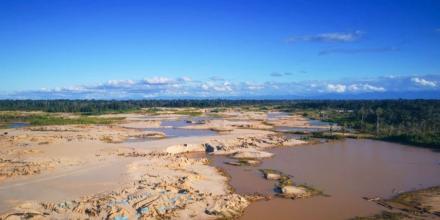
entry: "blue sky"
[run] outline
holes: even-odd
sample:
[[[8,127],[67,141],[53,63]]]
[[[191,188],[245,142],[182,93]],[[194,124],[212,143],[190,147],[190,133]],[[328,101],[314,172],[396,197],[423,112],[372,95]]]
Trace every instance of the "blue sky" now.
[[[228,97],[286,95],[305,97],[319,96],[323,94],[342,94],[377,93],[378,97],[387,92],[429,92],[440,99],[440,1],[360,1],[232,1],[194,0],[120,1],[46,0],[32,1],[0,0],[0,98],[143,98],[166,97]]]

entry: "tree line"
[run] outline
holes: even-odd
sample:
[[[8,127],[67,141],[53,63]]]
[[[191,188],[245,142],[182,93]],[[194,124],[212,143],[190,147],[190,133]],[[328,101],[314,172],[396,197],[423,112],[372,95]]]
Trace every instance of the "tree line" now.
[[[291,112],[301,112],[306,116],[338,124],[345,129],[353,129],[365,133],[373,134],[377,137],[382,139],[432,147],[440,149],[440,100],[246,100],[203,99],[197,100],[179,100],[0,100],[0,111],[33,111],[56,112],[69,112],[87,114],[99,114],[117,112],[137,111],[142,108],[165,107],[185,107],[206,108],[211,107],[215,108],[224,107],[255,107],[261,110],[273,109]]]
[[[287,103],[290,101],[270,100],[233,100],[211,99],[189,100],[184,99],[178,100],[0,100],[0,111],[5,111],[9,110],[14,111],[34,111],[57,112],[65,112],[92,113],[123,112],[133,110],[138,110],[142,108],[163,107],[196,107],[200,108],[213,107],[227,107],[247,105],[271,105]]]
[[[440,100],[340,100],[338,101],[305,101],[285,106],[286,110],[291,111],[304,111],[305,116],[310,116],[322,120],[338,124],[345,129],[353,129],[365,133],[374,134],[377,138],[411,144],[435,148],[440,150]]]

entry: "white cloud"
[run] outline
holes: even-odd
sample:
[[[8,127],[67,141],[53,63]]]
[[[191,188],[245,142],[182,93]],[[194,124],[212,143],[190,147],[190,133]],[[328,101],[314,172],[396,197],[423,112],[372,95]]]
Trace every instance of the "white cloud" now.
[[[364,84],[360,83],[354,83],[356,84],[351,84],[347,85],[343,84],[327,84],[326,87],[326,91],[328,92],[341,93],[350,92],[354,93],[367,92],[383,92],[387,90],[383,87],[379,86],[374,86],[367,83]]]
[[[361,32],[359,31],[357,31],[353,33],[326,33],[315,36],[311,38],[312,40],[325,41],[335,41],[348,42],[356,40],[361,34]]]
[[[438,84],[434,81],[430,81],[422,78],[417,77],[413,77],[412,79],[411,77],[411,81],[414,83],[419,86],[430,87],[436,87],[437,85]]]
[[[249,82],[245,82],[244,85],[245,88],[251,91],[257,90],[261,90],[265,88],[266,87],[262,84],[255,83]]]
[[[144,79],[144,82],[151,85],[161,85],[168,84],[173,82],[175,81],[171,79],[166,77],[154,77],[150,78]]]
[[[107,85],[110,86],[129,86],[134,84],[135,82],[132,80],[109,80],[108,82],[107,80]]]
[[[342,93],[346,91],[346,86],[341,84],[327,84],[327,91],[330,92]]]
[[[348,90],[354,92],[383,92],[387,90],[383,87],[370,85],[371,84],[353,84],[349,86],[348,85]]]
[[[224,92],[228,93],[233,91],[232,84],[226,81],[226,82],[221,83],[209,82],[204,83],[199,87],[206,91],[217,92]]]
[[[361,38],[364,33],[365,32],[361,31],[357,30],[358,31],[350,32],[336,32],[324,33],[313,35],[295,36],[291,37],[286,41],[291,42],[305,41],[318,42],[351,42],[356,41],[360,38]]]
[[[228,82],[224,82],[224,83],[219,85],[215,85],[211,88],[214,90],[218,92],[229,92],[233,91],[231,84]]]
[[[204,84],[202,84],[201,87],[203,90],[209,90],[210,86],[206,83]]]

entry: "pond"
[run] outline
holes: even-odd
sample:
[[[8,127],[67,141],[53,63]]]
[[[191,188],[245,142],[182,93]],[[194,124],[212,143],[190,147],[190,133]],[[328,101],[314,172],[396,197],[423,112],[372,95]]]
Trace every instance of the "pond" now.
[[[305,183],[323,191],[331,197],[316,197],[308,199],[293,200],[277,198],[267,201],[259,201],[251,204],[246,210],[241,219],[345,219],[353,217],[374,214],[380,211],[382,207],[361,198],[364,197],[390,197],[400,192],[440,185],[440,153],[425,149],[379,141],[346,139],[348,140],[327,143],[286,148],[275,148],[268,150],[276,155],[272,158],[264,160],[261,165],[254,167],[240,167],[223,164],[229,159],[223,156],[215,156],[211,157],[214,165],[223,169],[231,176],[230,183],[237,193],[246,194],[259,193],[274,196],[274,182],[264,179],[258,169],[265,168],[274,169],[293,176],[293,181],[301,184]]]
[[[189,120],[196,123],[200,123],[205,120],[209,120],[208,118],[200,117],[195,117],[193,118],[187,118],[176,120],[165,120],[161,122],[160,127],[156,128],[146,128],[143,130],[150,131],[163,132],[166,136],[166,138],[186,137],[205,136],[211,136],[218,135],[218,133],[214,131],[207,129],[194,129],[184,128],[187,126],[192,125],[192,123],[188,122]],[[159,138],[151,137],[145,138],[130,138],[126,141],[129,143],[150,141],[152,140],[156,140]]]
[[[205,120],[207,120],[206,118],[196,117],[192,118],[186,118],[178,120],[165,120],[160,123],[162,127],[158,128],[149,128],[145,130],[152,131],[164,132],[167,138],[178,137],[204,136],[210,136],[215,135],[218,133],[207,129],[189,129],[184,127],[188,126],[192,124],[187,121],[192,121],[197,122]]]

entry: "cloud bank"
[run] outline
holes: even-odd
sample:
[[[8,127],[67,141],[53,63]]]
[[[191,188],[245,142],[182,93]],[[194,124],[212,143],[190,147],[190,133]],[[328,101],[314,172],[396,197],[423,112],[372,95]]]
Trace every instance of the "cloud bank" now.
[[[321,81],[317,80],[313,81],[302,81],[280,82],[276,81],[256,82],[240,82],[224,79],[220,77],[212,77],[206,80],[194,80],[188,77],[171,78],[160,76],[153,77],[137,80],[128,79],[124,80],[110,80],[106,82],[94,85],[79,85],[67,87],[49,88],[44,88],[36,90],[23,91],[19,91],[0,94],[0,99],[137,99],[186,98],[260,98],[264,97],[271,98],[295,98],[332,97],[332,94],[337,95],[351,95],[370,94],[370,96],[379,98],[386,93],[402,93],[429,92],[440,98],[440,75],[391,76],[360,80]],[[281,76],[290,75],[282,73]]]

